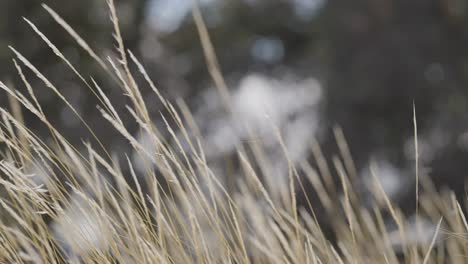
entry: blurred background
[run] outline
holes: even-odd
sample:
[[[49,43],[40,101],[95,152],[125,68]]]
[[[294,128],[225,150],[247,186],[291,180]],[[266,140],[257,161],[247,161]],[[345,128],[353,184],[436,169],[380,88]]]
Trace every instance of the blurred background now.
[[[138,56],[164,96],[173,101],[183,99],[194,114],[206,141],[207,156],[216,162],[216,158],[235,154],[235,146],[248,138],[244,123],[254,127],[260,141],[266,145],[272,162],[271,175],[281,178],[288,166],[274,160],[281,159],[270,124],[280,128],[294,162],[312,158],[308,145],[314,138],[321,144],[326,157],[331,158],[338,150],[333,129],[337,125],[342,127],[365,190],[369,164],[372,159],[379,164],[384,188],[396,200],[411,207],[409,200],[414,199],[413,101],[416,107],[422,173],[431,177],[438,188],[449,187],[462,195],[468,166],[468,1],[461,0],[200,0],[200,5],[233,100],[234,118],[223,114],[221,101],[209,75],[198,35],[191,13],[191,0],[116,0],[126,46]],[[57,25],[36,0],[1,0],[0,9],[0,79],[19,85],[17,89],[23,90],[11,59],[12,54],[7,45],[12,45],[29,59],[59,88],[112,151],[119,153],[127,152],[125,142],[102,118],[96,108],[97,101],[92,95],[27,25],[21,17],[29,18],[72,62],[84,76],[93,76],[109,96],[120,113],[124,114],[128,100],[92,59],[82,51],[61,27]],[[43,0],[58,13],[103,57],[109,55],[113,46],[112,29],[105,0],[56,1]],[[86,129],[67,107],[30,72],[26,72],[48,116],[72,142],[80,143],[82,139],[92,140]],[[163,109],[148,86],[141,85],[156,124],[161,121],[159,114]],[[27,124],[46,136],[47,131],[25,111]],[[0,99],[1,106],[8,105],[8,98],[2,92]],[[136,123],[128,116],[128,123]],[[134,134],[139,131],[134,124]]]

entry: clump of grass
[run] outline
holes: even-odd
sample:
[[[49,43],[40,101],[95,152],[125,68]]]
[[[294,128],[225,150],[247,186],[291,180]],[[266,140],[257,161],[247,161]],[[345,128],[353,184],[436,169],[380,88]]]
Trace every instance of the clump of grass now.
[[[335,132],[340,151],[331,164],[327,163],[317,143],[311,144],[317,167],[306,160],[297,165],[290,162],[288,184],[274,189],[264,183],[264,176],[256,169],[264,159],[247,151],[248,146],[239,146],[237,153],[241,172],[234,189],[223,185],[223,175],[216,174],[205,157],[202,138],[192,130],[197,130],[190,112],[184,104],[175,105],[164,98],[135,55],[125,49],[113,0],[108,2],[118,53],[104,60],[52,9],[44,5],[45,10],[116,83],[131,102],[126,109],[152,143],[146,145],[132,135],[111,101],[94,79],[85,78],[49,39],[31,21],[26,20],[33,30],[76,75],[81,84],[91,90],[98,99],[102,118],[108,122],[127,140],[133,151],[145,161],[146,173],[136,172],[130,157],[120,160],[99,141],[92,129],[48,78],[18,51],[11,47],[15,66],[28,93],[24,94],[1,81],[0,86],[10,98],[12,111],[0,107],[0,139],[2,151],[0,184],[6,194],[0,200],[0,263],[55,263],[63,261],[74,263],[355,263],[463,263],[468,252],[465,236],[468,227],[462,205],[451,192],[437,193],[423,174],[417,177],[423,188],[418,189],[418,213],[415,220],[408,219],[386,194],[378,179],[379,168],[374,164],[371,170],[375,180],[371,202],[365,201],[356,190],[356,171],[342,133],[338,128]],[[81,146],[73,145],[56,129],[43,110],[33,87],[23,73],[24,69],[31,71],[77,115],[98,143],[83,142]],[[229,111],[229,93],[221,74],[200,13],[195,6],[194,17],[199,30],[211,74]],[[22,118],[21,109],[30,112],[48,128],[53,143],[47,143],[27,127]],[[166,127],[156,127],[147,109],[147,103],[161,103],[167,112],[163,117]],[[141,93],[141,85],[149,86],[160,102],[147,102]],[[303,194],[306,206],[299,206],[298,194]],[[136,75],[145,80],[146,84],[137,84]],[[336,171],[340,184],[336,186],[333,175]],[[310,192],[315,192],[316,200],[311,200]],[[171,139],[163,138],[162,134],[169,134]],[[251,148],[262,148],[257,144]]]

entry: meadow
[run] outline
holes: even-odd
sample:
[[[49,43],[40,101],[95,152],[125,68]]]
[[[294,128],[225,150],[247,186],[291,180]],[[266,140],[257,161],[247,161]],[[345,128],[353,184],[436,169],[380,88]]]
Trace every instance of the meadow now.
[[[156,81],[151,78],[138,58],[125,47],[119,26],[119,19],[113,0],[108,0],[110,19],[114,29],[115,47],[112,54],[104,59],[55,11],[43,4],[44,12],[95,62],[127,99],[126,113],[119,113],[103,88],[93,77],[81,75],[80,71],[33,22],[23,19],[63,65],[75,74],[77,85],[95,96],[102,119],[129,145],[130,153],[116,153],[103,144],[92,128],[48,77],[15,47],[10,47],[14,65],[21,83],[0,82],[3,95],[9,97],[9,106],[1,106],[0,137],[1,152],[0,171],[0,263],[315,263],[465,263],[468,255],[466,209],[466,197],[458,197],[449,190],[437,191],[418,165],[417,117],[414,112],[415,180],[415,214],[407,216],[391,199],[379,179],[380,168],[377,163],[371,165],[372,183],[369,196],[362,196],[359,177],[342,131],[337,126],[335,133],[339,153],[332,157],[324,157],[319,144],[312,138],[307,143],[315,160],[293,161],[277,126],[270,126],[287,169],[287,175],[281,180],[271,177],[268,168],[272,166],[254,130],[246,129],[249,139],[235,146],[234,169],[228,164],[220,170],[211,164],[205,152],[205,140],[191,111],[183,101],[169,101],[162,96]],[[30,75],[39,80],[65,105],[72,111],[93,137],[78,144],[71,143],[48,118],[37,95],[40,91],[30,83]],[[195,5],[193,12],[209,71],[227,114],[232,114],[232,96],[221,73],[209,35],[200,12]],[[24,112],[31,114],[48,130],[48,136],[38,135],[24,122]],[[148,110],[148,104],[162,104],[166,110],[160,114],[165,125],[156,124]],[[140,92],[143,86],[151,89],[158,101],[149,101]],[[132,116],[134,123],[128,124],[120,117],[124,114]],[[136,125],[144,140],[130,131],[129,127]],[[24,86],[26,94],[14,87]]]

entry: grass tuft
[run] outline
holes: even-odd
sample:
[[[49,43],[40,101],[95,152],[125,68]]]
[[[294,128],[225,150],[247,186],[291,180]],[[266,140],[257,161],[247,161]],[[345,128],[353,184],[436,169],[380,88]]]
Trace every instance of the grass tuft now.
[[[56,263],[64,261],[73,263],[366,263],[465,263],[468,252],[466,233],[468,226],[464,212],[465,200],[457,200],[451,192],[437,193],[419,171],[416,157],[416,226],[386,194],[380,182],[378,165],[372,164],[371,171],[374,181],[371,198],[363,198],[359,192],[357,172],[341,128],[334,130],[340,152],[329,164],[318,144],[311,138],[310,150],[315,159],[313,163],[304,158],[298,165],[292,162],[278,129],[273,126],[288,169],[287,182],[276,183],[258,170],[269,165],[262,146],[256,141],[237,146],[236,158],[241,170],[234,181],[209,164],[203,149],[203,138],[189,109],[182,100],[173,103],[164,98],[138,58],[124,47],[114,0],[107,0],[116,43],[116,55],[103,59],[73,29],[62,17],[45,4],[44,9],[107,74],[131,101],[124,109],[129,113],[120,113],[94,78],[86,79],[42,31],[27,19],[23,19],[64,64],[73,71],[81,85],[90,90],[99,101],[98,108],[104,120],[127,141],[133,155],[124,154],[124,160],[103,145],[92,128],[60,91],[33,63],[12,47],[13,63],[28,94],[22,94],[11,85],[0,82],[0,87],[10,98],[10,109],[0,108],[0,188],[0,263]],[[97,142],[97,147],[87,141],[75,146],[49,120],[36,96],[37,92],[23,73],[23,67],[28,68],[78,117]],[[193,13],[205,54],[209,71],[229,114],[230,97],[199,9],[195,4]],[[46,142],[26,125],[21,111],[29,111],[48,128],[51,141]],[[163,105],[166,112],[161,114],[164,126],[155,125],[147,109],[147,103]],[[140,92],[143,85],[150,87],[159,102],[147,102]],[[131,115],[135,124],[127,124],[120,118],[122,114]],[[416,117],[414,110],[415,148],[418,156]],[[143,140],[129,131],[136,124]],[[234,186],[226,186],[226,182],[234,182]],[[306,204],[297,199],[303,196]],[[135,80],[145,80],[142,85]]]

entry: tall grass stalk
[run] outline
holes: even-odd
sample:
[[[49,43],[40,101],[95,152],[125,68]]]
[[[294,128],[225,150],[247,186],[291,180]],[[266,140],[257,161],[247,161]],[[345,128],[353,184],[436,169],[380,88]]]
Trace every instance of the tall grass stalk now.
[[[164,98],[138,58],[125,47],[119,25],[118,15],[113,0],[107,0],[117,48],[115,56],[103,58],[57,13],[44,4],[44,9],[105,72],[131,101],[125,108],[139,126],[139,131],[148,135],[152,144],[146,145],[133,135],[113,103],[95,80],[81,75],[79,70],[32,21],[24,19],[33,31],[76,76],[78,83],[92,92],[99,102],[98,108],[103,117],[128,143],[133,151],[145,161],[145,173],[137,172],[131,158],[127,156],[122,160],[102,143],[92,128],[47,76],[19,51],[10,46],[19,77],[29,93],[23,94],[11,84],[0,82],[0,87],[10,98],[11,109],[0,107],[0,139],[2,159],[0,163],[0,184],[3,195],[0,200],[0,263],[7,263],[184,263],[465,263],[468,250],[465,236],[468,226],[464,212],[465,200],[457,200],[451,192],[437,193],[427,179],[417,171],[417,201],[418,215],[427,219],[429,227],[415,232],[411,221],[387,195],[379,180],[379,167],[374,163],[371,169],[374,181],[370,202],[361,196],[356,185],[358,175],[342,132],[338,127],[335,132],[340,153],[328,162],[317,143],[311,138],[310,150],[316,160],[312,163],[305,158],[297,165],[292,162],[279,132],[277,136],[289,169],[287,186],[276,186],[257,169],[268,165],[261,145],[256,142],[238,146],[236,155],[241,169],[233,189],[225,185],[227,175],[217,174],[208,161],[203,149],[203,139],[189,109],[183,101],[171,102]],[[70,109],[90,132],[97,146],[85,140],[82,145],[73,145],[50,121],[37,98],[37,91],[24,75],[24,69],[28,69]],[[199,9],[195,4],[193,12],[205,53],[209,71],[229,112],[230,97]],[[28,111],[49,130],[51,141],[46,142],[25,124],[21,111]],[[161,115],[166,126],[157,126],[148,112],[147,103],[165,106],[166,113]],[[148,86],[160,101],[148,102],[141,94],[142,86]],[[300,205],[297,198],[302,193],[307,205]],[[146,83],[137,83],[138,78]]]

